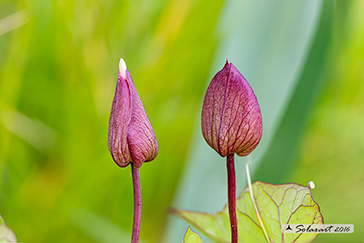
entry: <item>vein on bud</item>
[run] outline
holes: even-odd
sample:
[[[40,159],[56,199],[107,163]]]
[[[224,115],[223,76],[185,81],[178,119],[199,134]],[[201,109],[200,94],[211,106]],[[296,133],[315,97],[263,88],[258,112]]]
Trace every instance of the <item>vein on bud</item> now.
[[[210,146],[223,157],[235,153],[239,156],[245,156],[252,152],[259,143],[262,133],[262,118],[258,102],[252,89],[244,77],[232,63],[226,62],[222,70],[215,75],[207,89],[203,105],[202,116],[202,132],[205,139]]]

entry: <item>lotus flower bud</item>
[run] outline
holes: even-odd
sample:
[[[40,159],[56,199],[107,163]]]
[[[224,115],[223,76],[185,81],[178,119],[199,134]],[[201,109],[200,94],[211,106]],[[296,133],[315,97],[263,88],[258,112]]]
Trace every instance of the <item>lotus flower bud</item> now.
[[[235,66],[227,61],[223,69],[216,74],[212,80],[207,90],[204,100],[202,111],[202,133],[207,143],[218,153],[223,157],[235,153],[240,156],[246,156],[254,150],[260,141],[262,134],[262,118],[260,108],[256,97],[251,87],[244,77]]]
[[[131,163],[137,168],[141,167],[144,162],[151,161],[157,156],[158,150],[158,143],[155,134],[136,89],[130,74],[123,59],[120,59],[118,75],[118,80],[110,116],[108,134],[108,146],[114,160],[120,167],[124,167]]]

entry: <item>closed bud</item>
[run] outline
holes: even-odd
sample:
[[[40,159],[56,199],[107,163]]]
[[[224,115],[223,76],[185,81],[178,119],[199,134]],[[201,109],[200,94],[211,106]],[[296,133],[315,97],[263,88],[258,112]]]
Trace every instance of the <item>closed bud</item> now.
[[[108,134],[108,146],[114,160],[120,167],[124,167],[131,163],[137,168],[141,167],[144,162],[151,161],[157,156],[158,150],[158,143],[155,134],[136,89],[130,74],[123,59],[120,59],[118,75],[118,80],[110,116]]]
[[[262,134],[262,117],[259,105],[256,97],[251,87],[244,77],[235,66],[227,61],[223,69],[216,74],[212,80],[206,92],[202,110],[202,133],[207,143],[218,153],[223,157],[235,153],[240,156],[246,156],[254,150],[260,141]]]

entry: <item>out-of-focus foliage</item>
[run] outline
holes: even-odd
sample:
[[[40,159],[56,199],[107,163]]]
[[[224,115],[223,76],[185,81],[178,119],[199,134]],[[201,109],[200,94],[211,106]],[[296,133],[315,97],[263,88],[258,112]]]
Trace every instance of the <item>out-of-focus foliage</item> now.
[[[0,5],[0,211],[21,242],[126,242],[130,240],[133,201],[130,168],[122,169],[115,165],[107,149],[107,128],[110,109],[116,83],[117,64],[120,57],[125,59],[139,93],[157,136],[161,151],[155,161],[146,164],[140,169],[143,199],[143,211],[141,237],[145,242],[160,242],[166,231],[168,209],[183,171],[194,125],[200,107],[207,81],[216,70],[210,66],[222,66],[224,57],[215,51],[221,45],[228,49],[241,45],[247,51],[254,42],[268,36],[266,48],[250,51],[257,57],[274,56],[279,49],[269,49],[284,40],[297,37],[294,31],[270,32],[252,29],[243,35],[251,37],[251,33],[260,33],[242,43],[236,34],[230,41],[225,39],[224,31],[216,31],[224,0],[145,0],[141,1],[89,0],[80,1],[62,0],[39,1],[1,0]],[[363,80],[364,25],[362,1],[326,1],[333,4],[333,18],[330,23],[334,30],[325,48],[326,61],[316,63],[312,69],[318,73],[301,69],[312,76],[320,73],[323,86],[310,96],[318,98],[301,118],[300,136],[292,136],[293,151],[287,163],[297,164],[290,169],[291,174],[279,169],[279,176],[269,177],[285,181],[293,181],[304,184],[313,179],[317,186],[314,193],[327,223],[354,223],[356,230],[364,227],[361,217],[364,197],[362,193],[364,145]],[[247,60],[236,52],[237,60],[228,60],[249,67],[248,74],[242,72],[250,82],[249,76],[265,77],[265,71],[273,67],[274,60],[267,58]],[[319,235],[314,242],[356,242],[364,238],[363,231],[348,235]],[[290,16],[294,10],[276,5],[255,22],[270,20],[271,15]],[[231,33],[241,27],[240,17],[245,23],[250,20],[239,16],[225,25]],[[266,83],[264,99],[269,98],[269,92],[278,92],[273,83]],[[284,65],[275,71],[284,78],[292,68]],[[295,79],[303,76],[292,76],[289,88],[294,90],[293,95],[300,97],[301,93],[296,93]],[[290,126],[300,112],[292,112],[291,119],[282,119]],[[288,132],[297,132],[282,127],[273,138]],[[276,162],[263,163],[267,170],[277,167]],[[282,53],[293,52],[295,47],[289,46]],[[308,57],[312,49],[308,47],[302,55]],[[282,104],[289,108],[293,96]],[[305,105],[306,99],[298,99],[299,107]],[[284,144],[278,139],[265,144],[270,147],[273,142]],[[282,120],[276,118],[277,128]],[[182,239],[184,232],[180,232],[178,239]],[[325,72],[319,72],[321,64]],[[198,183],[210,183],[201,179]],[[256,62],[255,68],[248,66]],[[195,173],[202,173],[199,167]]]
[[[314,190],[315,199],[319,202],[325,223],[342,223],[354,224],[356,231],[352,234],[323,234],[318,236],[315,242],[360,242],[364,237],[363,209],[364,197],[363,187],[364,183],[364,63],[364,17],[362,13],[364,9],[364,1],[337,1],[335,20],[335,37],[334,42],[330,48],[327,74],[323,77],[326,81],[325,89],[317,104],[314,108],[306,125],[303,139],[299,147],[299,151],[295,158],[298,163],[293,174],[287,176],[287,180],[302,183],[313,180],[317,186]]]
[[[297,151],[297,145],[300,141],[305,122],[322,90],[322,87],[327,79],[323,76],[326,74],[328,63],[330,56],[329,48],[333,42],[334,32],[333,34],[335,11],[335,4],[331,1],[322,1],[323,5],[318,24],[317,24],[310,48],[307,50],[306,59],[301,68],[301,72],[297,76],[297,83],[295,88],[282,116],[280,121],[277,125],[277,129],[269,147],[263,157],[254,177],[258,180],[263,180],[274,183],[283,183],[286,175],[290,174],[295,164],[293,158]]]
[[[182,172],[191,135],[194,119],[205,84],[217,41],[213,34],[223,1],[192,0],[106,1],[24,1],[2,0],[0,4],[1,31],[0,40],[0,211],[17,234],[20,242],[127,242],[132,225],[133,202],[130,168],[121,169],[113,162],[107,147],[107,131],[109,115],[116,82],[119,58],[124,57],[159,141],[160,151],[157,159],[141,167],[141,179],[143,199],[143,212],[141,238],[149,242],[160,242],[168,211],[178,180]],[[17,18],[6,18],[21,11]]]

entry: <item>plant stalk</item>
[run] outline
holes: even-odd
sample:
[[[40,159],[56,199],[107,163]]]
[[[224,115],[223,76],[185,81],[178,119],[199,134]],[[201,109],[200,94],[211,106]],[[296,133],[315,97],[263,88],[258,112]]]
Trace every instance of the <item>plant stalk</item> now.
[[[134,194],[134,214],[133,223],[132,236],[131,243],[138,243],[139,241],[140,228],[141,220],[141,190],[140,181],[139,168],[134,167],[133,163],[131,163],[132,173],[133,186]]]
[[[247,159],[248,161],[246,164],[246,170],[248,183],[249,189],[250,194],[254,209],[255,210],[258,221],[261,227],[268,242],[271,242],[271,240],[269,237],[260,214],[258,208],[257,208],[253,193],[249,168],[249,162],[251,162],[251,155],[249,155]]]
[[[238,230],[237,226],[236,205],[236,180],[235,171],[234,158],[234,154],[231,154],[227,156],[227,162],[228,182],[228,197],[229,213],[231,229],[231,243],[238,243]]]

